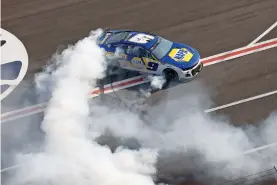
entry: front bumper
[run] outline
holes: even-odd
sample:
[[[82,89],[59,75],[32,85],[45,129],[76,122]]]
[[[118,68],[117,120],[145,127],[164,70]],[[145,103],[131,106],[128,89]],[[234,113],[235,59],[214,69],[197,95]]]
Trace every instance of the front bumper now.
[[[199,61],[193,68],[189,69],[182,70],[180,77],[180,79],[191,79],[195,77],[202,71],[203,67],[203,63],[199,60]]]

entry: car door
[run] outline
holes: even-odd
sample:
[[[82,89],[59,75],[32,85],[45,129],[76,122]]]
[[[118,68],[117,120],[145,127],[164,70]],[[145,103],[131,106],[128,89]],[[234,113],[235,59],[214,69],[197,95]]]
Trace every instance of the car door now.
[[[121,68],[128,69],[132,69],[130,63],[130,57],[128,57],[128,52],[127,54],[128,46],[129,45],[122,44],[118,44],[113,46],[115,47],[113,48],[116,48],[114,52],[114,55]]]
[[[143,50],[143,52],[141,56],[141,57],[144,62],[146,70],[149,73],[158,74],[162,73],[159,71],[161,71],[163,67],[159,61],[147,50]]]
[[[134,70],[144,72],[146,72],[145,62],[144,62],[143,58],[145,54],[144,53],[144,49],[141,47],[133,45],[128,45],[128,47],[126,51],[128,58],[129,63],[130,61],[130,67]]]
[[[160,65],[159,61],[155,59],[155,57],[147,50],[141,47],[137,46],[130,46],[127,51],[128,55],[128,58],[133,69],[139,71],[148,73],[157,74],[159,73]]]
[[[143,48],[139,46],[134,45],[130,45],[120,44],[121,45],[117,45],[116,54],[120,56],[118,61],[119,61],[121,67],[127,69],[143,72],[151,73],[155,74],[159,73],[160,65],[159,61],[154,58],[148,51]]]

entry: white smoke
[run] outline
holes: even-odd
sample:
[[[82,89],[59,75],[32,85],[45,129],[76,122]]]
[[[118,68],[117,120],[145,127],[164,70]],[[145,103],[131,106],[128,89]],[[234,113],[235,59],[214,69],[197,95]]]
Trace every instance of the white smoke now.
[[[151,87],[155,89],[162,89],[163,85],[165,84],[166,80],[163,76],[149,76],[148,79],[149,77]]]
[[[10,184],[31,184],[88,185],[94,184],[109,185],[120,185],[124,184],[143,185],[150,185],[154,184],[152,177],[155,173],[155,165],[157,154],[155,150],[141,149],[137,151],[133,151],[119,147],[113,154],[108,147],[101,146],[89,138],[88,128],[89,120],[93,125],[94,119],[89,119],[89,113],[88,94],[91,88],[95,87],[97,79],[104,77],[104,73],[106,69],[106,62],[102,51],[96,44],[96,38],[101,33],[101,29],[96,31],[91,33],[90,36],[78,42],[73,46],[71,46],[55,57],[57,66],[57,69],[51,73],[52,96],[49,102],[42,124],[42,128],[46,135],[45,147],[43,152],[19,156],[18,161],[31,161],[25,167],[18,169]],[[45,74],[41,74],[44,75],[40,79],[45,79]]]
[[[191,94],[183,92],[184,97],[173,100],[169,100],[164,97],[160,97],[167,103],[155,105],[147,110],[148,114],[146,122],[137,114],[126,111],[111,110],[104,106],[100,108],[101,112],[109,112],[104,117],[100,112],[94,111],[94,115],[97,119],[92,126],[92,131],[102,133],[107,131],[116,138],[126,139],[131,138],[136,139],[142,147],[159,149],[160,151],[158,162],[158,166],[160,173],[185,175],[186,174],[195,174],[197,177],[203,175],[203,169],[206,177],[229,178],[256,173],[277,164],[277,146],[273,147],[260,153],[255,151],[253,154],[243,155],[246,151],[259,146],[259,145],[272,143],[277,141],[276,127],[277,123],[277,116],[273,115],[259,127],[250,127],[242,128],[231,125],[229,120],[225,118],[216,117],[205,114],[200,95],[193,92]]]

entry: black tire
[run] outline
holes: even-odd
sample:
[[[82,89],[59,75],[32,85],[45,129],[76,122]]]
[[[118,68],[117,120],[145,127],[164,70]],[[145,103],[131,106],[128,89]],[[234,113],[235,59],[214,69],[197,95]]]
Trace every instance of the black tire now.
[[[166,69],[163,71],[163,75],[166,81],[163,86],[162,89],[167,88],[172,81],[177,81],[179,79],[178,76],[177,72],[175,70],[171,69]]]

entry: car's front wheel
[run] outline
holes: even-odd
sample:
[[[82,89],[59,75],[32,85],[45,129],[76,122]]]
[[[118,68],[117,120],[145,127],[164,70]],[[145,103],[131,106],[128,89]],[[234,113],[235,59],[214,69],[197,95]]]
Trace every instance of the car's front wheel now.
[[[175,70],[171,69],[165,69],[163,72],[163,77],[164,77],[166,81],[163,86],[162,89],[166,88],[167,87],[168,87],[171,82],[179,79],[178,74]]]

